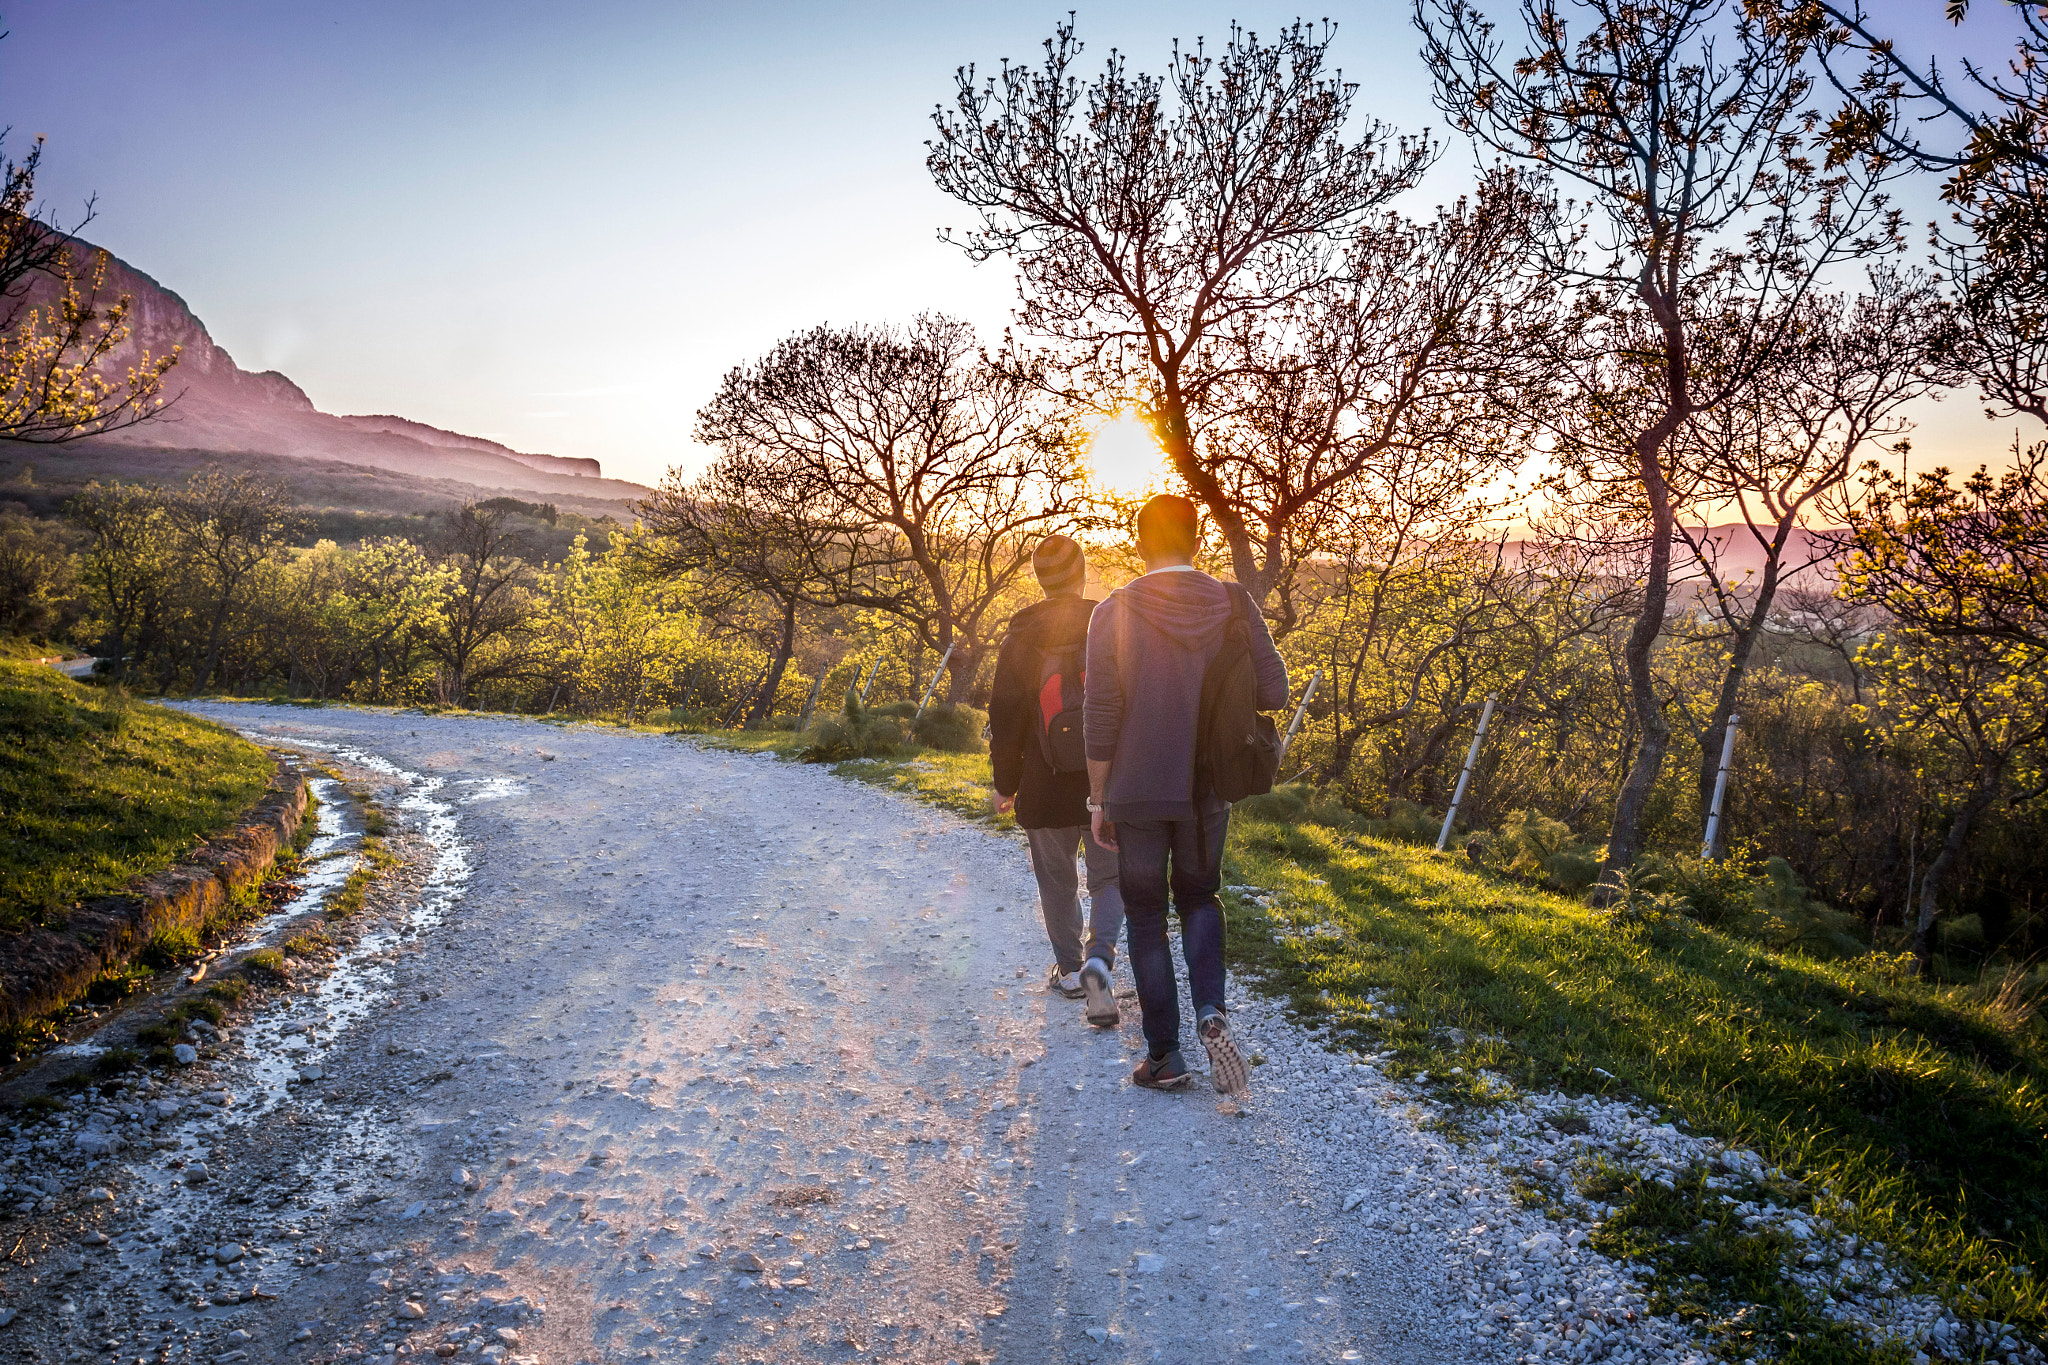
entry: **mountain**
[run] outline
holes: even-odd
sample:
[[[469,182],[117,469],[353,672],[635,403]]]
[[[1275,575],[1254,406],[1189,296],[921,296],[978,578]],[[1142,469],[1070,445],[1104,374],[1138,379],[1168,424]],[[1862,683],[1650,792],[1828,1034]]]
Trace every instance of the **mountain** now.
[[[181,347],[179,363],[167,374],[163,393],[172,400],[160,417],[130,429],[90,438],[89,445],[103,460],[118,448],[131,452],[145,465],[148,451],[206,452],[276,458],[276,476],[293,483],[293,461],[333,462],[474,488],[480,496],[511,495],[622,515],[629,504],[651,492],[643,485],[604,477],[598,460],[521,452],[496,442],[389,415],[339,415],[320,412],[299,386],[279,371],[250,372],[240,367],[178,294],[128,263],[110,256],[100,298],[129,297],[131,334],[103,368],[121,374],[145,350],[157,356]],[[91,279],[93,246],[74,241],[75,268],[82,281]],[[47,302],[56,294],[54,282],[41,279],[24,300],[30,305]],[[46,467],[62,460],[59,450],[42,450]]]

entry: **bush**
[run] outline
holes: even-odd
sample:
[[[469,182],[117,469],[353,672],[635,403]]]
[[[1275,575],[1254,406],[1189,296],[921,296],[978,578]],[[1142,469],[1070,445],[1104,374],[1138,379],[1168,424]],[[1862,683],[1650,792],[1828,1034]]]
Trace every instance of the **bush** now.
[[[986,744],[983,734],[987,719],[986,714],[964,704],[934,703],[916,718],[912,733],[915,740],[926,747],[949,753],[977,753],[985,750]]]
[[[1314,795],[1313,789],[1304,783],[1288,783],[1276,787],[1270,792],[1245,798],[1234,805],[1233,809],[1253,818],[1283,824],[1297,823],[1307,817],[1309,805]]]
[[[1371,836],[1403,842],[1434,845],[1441,829],[1441,817],[1416,803],[1397,798],[1389,801],[1386,815],[1380,819],[1363,821],[1363,832]]]
[[[877,715],[861,704],[856,690],[849,687],[841,713],[815,722],[800,756],[806,762],[835,762],[858,758],[893,756],[903,744],[903,727],[895,717]]]
[[[1661,873],[1664,886],[1687,900],[1692,918],[1705,925],[1738,927],[1757,907],[1759,891],[1755,867],[1743,863],[1738,857],[1732,856],[1717,862],[1691,857],[1674,857],[1651,860]],[[1775,864],[1783,865],[1783,859],[1774,859]]]
[[[1526,880],[1566,894],[1580,895],[1593,885],[1598,875],[1600,860],[1598,849],[1577,839],[1568,825],[1530,809],[1509,813],[1495,832],[1477,837],[1469,848],[1475,860],[1494,871]]]
[[[874,706],[871,711],[873,715],[909,721],[917,715],[918,708],[916,703],[905,700]]]

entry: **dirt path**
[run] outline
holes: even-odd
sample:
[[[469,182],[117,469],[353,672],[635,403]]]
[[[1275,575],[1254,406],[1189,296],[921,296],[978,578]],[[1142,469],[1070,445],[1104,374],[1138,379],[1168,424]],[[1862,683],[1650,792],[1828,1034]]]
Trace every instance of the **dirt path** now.
[[[394,1359],[991,1362],[1279,1360],[1445,1362],[1496,1358],[1450,1324],[1442,1289],[1458,1258],[1449,1237],[1381,1232],[1343,1210],[1320,1155],[1328,1086],[1306,1070],[1261,1077],[1242,1113],[1204,1088],[1171,1097],[1132,1090],[1125,1077],[1139,1046],[1133,1000],[1121,1031],[1100,1033],[1040,985],[1047,956],[1020,842],[811,768],[602,728],[351,711],[212,705],[193,708],[253,734],[377,769],[415,843],[400,898],[431,910],[374,945],[377,971],[334,999],[308,998],[244,1035],[243,1085],[291,1068],[297,1019],[326,1037],[322,1080],[292,1086],[255,1122],[222,1116],[153,1165],[132,1151],[117,1200],[154,1208],[154,1236],[116,1232],[123,1273],[51,1281],[72,1312],[106,1324],[72,1334],[74,1358],[276,1360]],[[1389,1174],[1446,1159],[1426,1135],[1389,1129],[1377,1136]],[[215,1179],[207,1210],[161,1203],[197,1150]],[[1300,1044],[1250,1013],[1248,1047]],[[232,1306],[237,1265],[265,1296]],[[244,1223],[234,1262],[206,1254]]]

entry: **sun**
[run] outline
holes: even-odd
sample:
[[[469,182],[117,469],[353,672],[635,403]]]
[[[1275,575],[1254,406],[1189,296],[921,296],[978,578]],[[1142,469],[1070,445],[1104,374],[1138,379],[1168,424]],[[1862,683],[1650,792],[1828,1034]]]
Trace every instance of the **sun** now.
[[[1135,413],[1125,413],[1104,424],[1091,438],[1085,461],[1090,482],[1098,489],[1113,496],[1132,499],[1165,488],[1169,471],[1165,456],[1149,424]]]

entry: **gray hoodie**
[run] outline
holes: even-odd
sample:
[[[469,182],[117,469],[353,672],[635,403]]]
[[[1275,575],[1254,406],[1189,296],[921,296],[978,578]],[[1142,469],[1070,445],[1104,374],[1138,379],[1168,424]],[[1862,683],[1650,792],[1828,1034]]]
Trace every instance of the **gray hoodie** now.
[[[1111,820],[1159,821],[1186,820],[1224,806],[1212,793],[1193,793],[1195,739],[1204,673],[1219,649],[1230,614],[1229,593],[1242,598],[1249,620],[1260,708],[1283,707],[1290,693],[1286,671],[1258,609],[1241,588],[1196,571],[1154,571],[1117,590],[1095,612],[1089,627],[1083,734],[1088,758],[1113,762],[1104,797],[1104,814]]]

